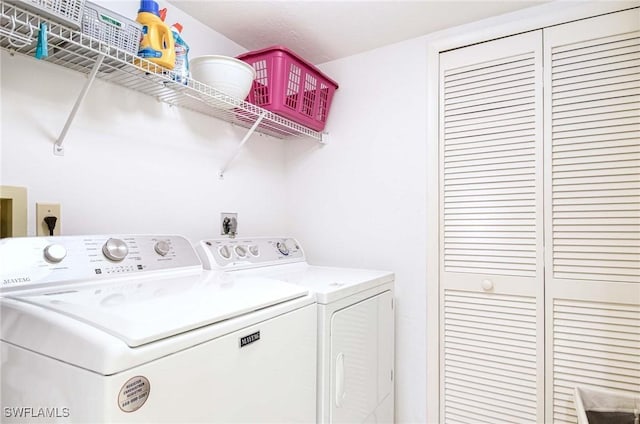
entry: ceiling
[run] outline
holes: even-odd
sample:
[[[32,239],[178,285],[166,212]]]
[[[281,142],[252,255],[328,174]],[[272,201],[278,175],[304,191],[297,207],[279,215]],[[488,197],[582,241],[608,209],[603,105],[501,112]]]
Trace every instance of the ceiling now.
[[[439,1],[421,0],[405,1],[401,0],[375,1],[317,1],[295,0],[265,1],[237,1],[169,0],[175,5],[221,34],[249,50],[255,50],[274,45],[284,45],[315,65],[459,25],[541,4],[548,0],[524,1]]]

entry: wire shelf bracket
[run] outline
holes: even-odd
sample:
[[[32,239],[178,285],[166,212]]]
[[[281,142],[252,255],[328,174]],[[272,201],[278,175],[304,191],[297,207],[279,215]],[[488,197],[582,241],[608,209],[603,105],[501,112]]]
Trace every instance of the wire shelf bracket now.
[[[222,179],[224,178],[224,174],[232,162],[236,159],[240,152],[243,148],[245,144],[258,127],[267,114],[262,112],[258,117],[254,123],[245,135],[238,146],[234,152],[229,158],[223,165],[219,171],[219,178]]]
[[[75,103],[59,136],[54,145],[54,154],[60,156],[64,156],[64,148],[63,144],[69,129],[81,105],[86,97],[89,90],[95,80],[98,71],[105,57],[105,54],[100,54],[97,58],[89,75]]]

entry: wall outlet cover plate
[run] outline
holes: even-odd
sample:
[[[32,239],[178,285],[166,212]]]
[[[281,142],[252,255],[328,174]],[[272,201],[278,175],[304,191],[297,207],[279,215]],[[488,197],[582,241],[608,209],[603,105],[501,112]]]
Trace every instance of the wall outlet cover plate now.
[[[236,213],[220,213],[220,234],[223,235],[235,236],[237,234],[238,214]]]
[[[60,204],[46,203],[36,203],[36,228],[37,236],[50,236],[49,230],[46,223],[45,224],[44,218],[48,216],[55,216],[57,220],[54,230],[54,235],[60,235],[61,223],[61,213]]]

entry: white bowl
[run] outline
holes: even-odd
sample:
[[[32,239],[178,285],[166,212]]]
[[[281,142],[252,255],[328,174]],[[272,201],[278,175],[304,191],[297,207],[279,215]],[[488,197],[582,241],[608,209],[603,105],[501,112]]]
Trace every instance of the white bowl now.
[[[256,76],[256,71],[252,66],[242,61],[232,57],[217,55],[208,55],[194,58],[190,60],[190,69],[193,79],[208,85],[233,98],[243,100],[246,98],[250,91],[252,83]]]

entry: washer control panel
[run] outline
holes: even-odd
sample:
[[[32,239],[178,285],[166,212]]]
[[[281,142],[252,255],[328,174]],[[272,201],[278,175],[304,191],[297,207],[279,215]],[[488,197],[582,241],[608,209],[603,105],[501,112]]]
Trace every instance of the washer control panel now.
[[[96,236],[66,236],[7,238],[0,240],[0,293],[38,287],[42,285],[80,280],[85,281],[113,276],[136,275],[151,271],[168,271],[186,268],[201,269],[201,263],[191,243],[183,237],[174,235],[100,235]]]
[[[240,269],[294,262],[301,262],[305,260],[303,251],[296,239],[284,237],[280,238],[262,237],[256,238],[214,239],[200,241],[197,250],[201,257],[205,269]]]

